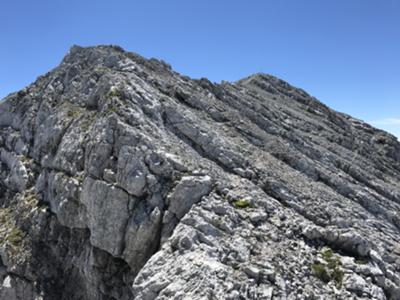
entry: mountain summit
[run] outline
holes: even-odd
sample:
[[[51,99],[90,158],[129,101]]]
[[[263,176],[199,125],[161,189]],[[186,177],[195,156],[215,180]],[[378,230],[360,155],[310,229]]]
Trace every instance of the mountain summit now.
[[[232,83],[215,84],[206,79],[194,80],[174,72],[167,63],[154,59],[147,59],[116,46],[79,47],[74,45],[58,67],[38,79],[30,86],[5,98],[0,107],[0,299],[20,300],[43,299],[145,299],[400,299],[400,144],[395,137],[347,115],[333,111],[304,91],[270,75],[257,74]]]

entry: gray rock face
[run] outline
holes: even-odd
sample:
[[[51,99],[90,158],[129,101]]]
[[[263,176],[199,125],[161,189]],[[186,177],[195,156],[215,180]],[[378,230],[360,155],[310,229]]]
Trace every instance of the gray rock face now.
[[[211,178],[208,176],[201,177],[191,176],[184,176],[180,181],[173,190],[166,200],[168,205],[168,211],[176,216],[176,218],[180,220],[190,209],[192,205],[201,200],[202,197],[210,193],[212,188],[211,183]]]
[[[115,256],[121,255],[125,231],[129,217],[129,194],[115,186],[111,186],[101,181],[94,180],[89,177],[84,182],[80,199],[85,206],[87,211],[88,220],[87,225],[91,234],[90,241],[93,246],[102,249]]]
[[[272,76],[259,73],[233,83],[212,84],[206,79],[194,80],[176,73],[166,63],[153,59],[146,59],[115,46],[82,47],[74,46],[58,67],[38,79],[30,86],[5,98],[0,105],[0,299],[158,299],[400,299],[400,144],[395,137],[344,114],[333,111],[302,90]]]

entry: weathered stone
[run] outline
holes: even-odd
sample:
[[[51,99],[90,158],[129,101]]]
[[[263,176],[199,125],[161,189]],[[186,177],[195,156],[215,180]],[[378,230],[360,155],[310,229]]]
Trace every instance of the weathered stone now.
[[[136,213],[131,219],[126,227],[125,244],[125,248],[122,255],[134,270],[139,270],[147,260],[157,249],[159,245],[159,241],[161,230],[162,213],[157,207],[147,216],[144,212]]]
[[[168,210],[174,214],[179,220],[190,210],[191,206],[201,200],[201,197],[208,194],[211,190],[212,186],[212,182],[210,176],[199,177],[201,176],[189,176],[181,178],[182,179],[167,198]]]
[[[131,194],[138,197],[142,196],[145,191],[146,183],[146,177],[148,174],[148,170],[146,166],[143,161],[143,156],[141,152],[131,148],[127,147],[123,147],[119,153],[118,166],[118,171],[117,176],[118,184],[126,190]]]
[[[103,182],[87,178],[84,183],[80,200],[85,205],[87,213],[88,224],[91,234],[90,238],[91,242],[94,246],[106,251],[115,256],[122,254],[126,228],[129,216],[128,205],[129,198],[126,192],[116,187]]]
[[[244,272],[250,277],[258,281],[260,277],[260,270],[258,268],[251,266],[244,266],[243,269]]]
[[[34,290],[34,285],[30,282],[17,277],[8,275],[4,279],[0,288],[0,299],[14,300],[27,299],[38,299],[35,297],[39,297]]]
[[[363,293],[368,293],[369,295],[369,291],[368,286],[365,280],[360,276],[356,274],[351,274],[345,281],[346,289],[352,292],[355,292],[358,296],[362,296]]]

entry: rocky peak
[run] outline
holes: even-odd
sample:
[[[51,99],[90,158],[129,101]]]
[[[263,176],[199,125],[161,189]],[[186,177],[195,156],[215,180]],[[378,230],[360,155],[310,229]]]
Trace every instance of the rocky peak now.
[[[0,106],[0,299],[314,299],[320,297],[327,299],[400,299],[400,209],[400,145],[396,138],[361,121],[332,110],[305,92],[271,75],[256,74],[234,83],[215,84],[206,79],[194,80],[174,72],[167,63],[154,59],[147,59],[116,46],[79,47],[74,45],[59,66],[19,92],[9,95]]]

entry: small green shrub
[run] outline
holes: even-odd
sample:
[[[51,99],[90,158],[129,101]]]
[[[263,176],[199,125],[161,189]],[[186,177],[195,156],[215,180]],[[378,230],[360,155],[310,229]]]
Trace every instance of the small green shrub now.
[[[239,208],[245,208],[250,207],[251,203],[247,200],[243,199],[238,199],[233,202],[236,207]]]
[[[331,280],[331,276],[329,275],[328,271],[324,265],[320,264],[313,264],[312,266],[312,270],[315,276],[321,280],[325,282],[329,282]]]
[[[328,268],[333,270],[334,269],[338,268],[341,264],[340,259],[334,255],[332,250],[328,248],[329,249],[323,250],[321,254],[324,260],[327,262]]]

